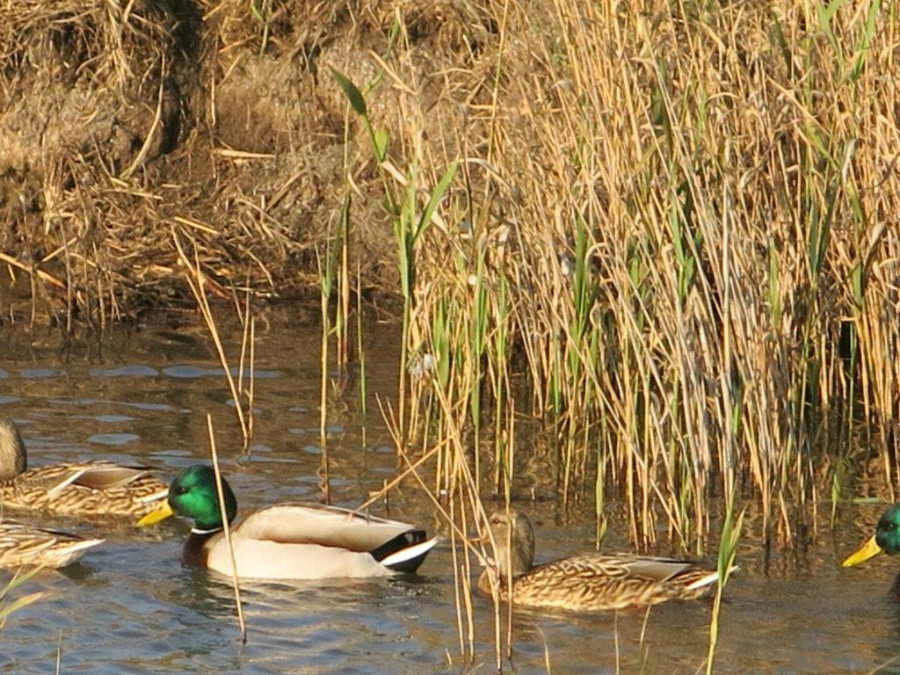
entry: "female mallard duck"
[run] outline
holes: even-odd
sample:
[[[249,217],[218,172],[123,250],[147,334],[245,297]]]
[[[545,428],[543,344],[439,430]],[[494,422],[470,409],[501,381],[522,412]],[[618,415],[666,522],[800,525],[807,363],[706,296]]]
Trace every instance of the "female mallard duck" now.
[[[3,519],[0,523],[0,567],[42,566],[56,568],[66,566],[80,559],[87,549],[102,543],[104,539],[84,539],[76,535],[54,530],[36,528]]]
[[[858,550],[843,561],[842,567],[850,567],[860,564],[883,552],[893,555],[900,553],[900,504],[895,504],[882,515],[877,525],[875,534]],[[900,575],[899,573],[892,587],[891,592],[894,598],[900,601]]]
[[[255,512],[229,530],[238,577],[264,579],[318,579],[332,577],[371,577],[391,575],[396,572],[414,572],[437,542],[437,538],[427,540],[425,531],[404,523],[356,514],[352,511],[315,504],[284,503]],[[214,471],[207,465],[194,465],[177,476],[170,485],[168,498],[157,511],[141,519],[139,526],[149,525],[176,514],[192,519],[195,523],[183,549],[183,562],[228,575],[232,573],[231,558],[224,534]],[[228,522],[232,523],[237,511],[237,500],[224,478],[222,484]]]
[[[27,459],[24,445],[18,429],[12,421],[0,419],[0,504],[10,507],[81,516],[94,515],[119,515],[142,516],[154,510],[158,502],[166,496],[168,489],[166,484],[149,474],[147,470],[122,466],[111,462],[99,461],[60,464],[27,470]]]
[[[706,593],[718,578],[718,572],[700,568],[690,561],[628,555],[606,555],[598,553],[586,553],[533,567],[535,540],[531,524],[524,514],[513,511],[508,514],[500,512],[493,513],[489,519],[501,576],[500,593],[504,600],[508,599],[509,577],[513,579],[513,602],[521,606],[582,611],[619,609],[632,606],[646,606],[672,599],[695,599]],[[483,571],[477,586],[490,595],[493,580],[497,573],[490,569]]]

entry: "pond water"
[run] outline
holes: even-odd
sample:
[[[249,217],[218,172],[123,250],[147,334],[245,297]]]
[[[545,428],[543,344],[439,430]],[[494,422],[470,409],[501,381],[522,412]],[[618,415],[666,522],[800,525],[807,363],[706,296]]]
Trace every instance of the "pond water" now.
[[[187,671],[395,673],[494,671],[492,606],[486,598],[475,597],[475,658],[469,661],[460,655],[451,552],[446,542],[432,552],[417,576],[371,581],[246,585],[243,593],[249,641],[241,645],[231,587],[223,579],[178,563],[187,524],[175,521],[139,532],[125,523],[34,517],[35,523],[69,528],[87,535],[102,531],[108,543],[89,551],[81,563],[60,572],[41,572],[16,593],[47,591],[46,598],[15,613],[0,632],[0,672],[182,672]],[[322,455],[319,437],[319,336],[316,328],[280,320],[258,337],[254,444],[249,458],[240,454],[240,436],[222,374],[201,328],[120,330],[101,341],[61,350],[56,338],[0,330],[0,414],[19,422],[33,466],[61,461],[97,458],[151,465],[166,479],[185,466],[208,459],[206,414],[214,415],[223,467],[245,512],[275,501],[320,498]],[[838,562],[862,542],[883,506],[847,506],[837,536],[824,525],[814,546],[765,556],[749,527],[738,554],[741,570],[727,587],[716,662],[716,672],[866,672],[900,672],[900,606],[888,600],[887,590],[900,564],[882,557],[859,569],[841,570]],[[651,610],[588,615],[517,613],[513,654],[503,668],[518,672],[695,672],[704,666],[708,643],[709,602],[665,604]],[[396,473],[390,436],[374,412],[363,437],[353,387],[330,398],[328,445],[332,502],[354,507]],[[517,503],[536,523],[539,562],[590,548],[593,527],[589,512],[565,511],[554,501]],[[391,397],[396,392],[397,328],[389,325],[367,335],[369,410],[378,411],[374,396]],[[405,484],[391,495],[388,516],[438,528],[430,503],[412,484]],[[609,547],[626,549],[625,530],[613,520]]]

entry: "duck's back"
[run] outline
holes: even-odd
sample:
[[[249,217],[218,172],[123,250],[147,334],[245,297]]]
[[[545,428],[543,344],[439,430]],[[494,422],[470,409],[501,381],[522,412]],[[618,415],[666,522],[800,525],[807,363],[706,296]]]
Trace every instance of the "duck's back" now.
[[[405,523],[360,514],[334,507],[315,504],[286,503],[270,507],[252,514],[231,528],[231,537],[239,577],[265,579],[320,579],[332,577],[372,577],[389,576],[396,571],[380,561],[388,562],[390,555],[426,541],[425,532]],[[210,535],[194,532],[185,544],[184,561],[228,575],[232,574],[231,558],[223,532]]]
[[[646,606],[672,599],[693,599],[705,594],[716,573],[696,567],[692,562],[671,559],[592,553],[587,553],[537,566],[514,580],[513,599],[516,605],[588,611],[619,609],[632,606]],[[484,577],[478,584],[484,588],[488,583]]]
[[[74,515],[124,515],[140,517],[154,510],[160,499],[164,498],[168,491],[168,486],[144,469],[127,467],[104,461],[60,464],[28,470],[12,479],[0,483],[0,503],[10,507]]]
[[[425,540],[425,532],[405,523],[361,515],[333,507],[310,504],[288,503],[270,507],[254,513],[232,528],[231,534],[239,577],[273,579],[316,579],[332,577],[366,577],[389,576],[394,572],[380,562],[392,553]],[[223,532],[199,541],[203,535],[192,534],[185,548],[185,560],[227,575],[231,574],[231,560]]]
[[[10,521],[0,521],[0,566],[15,567],[26,565],[40,565],[48,567],[62,567],[78,560],[87,549],[102,543],[102,539],[86,539],[64,532],[33,527]]]
[[[399,537],[408,537],[411,543],[425,539],[425,532],[405,523],[357,513],[336,507],[315,504],[297,503],[284,503],[260,510],[247,517],[240,526],[243,535],[249,538],[292,543],[318,544],[330,547],[340,547],[348,550],[371,552]]]

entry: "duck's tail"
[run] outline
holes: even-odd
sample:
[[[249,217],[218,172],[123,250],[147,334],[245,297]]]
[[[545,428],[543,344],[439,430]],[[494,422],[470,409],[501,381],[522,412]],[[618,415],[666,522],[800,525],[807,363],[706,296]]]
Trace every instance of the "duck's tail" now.
[[[88,549],[98,545],[104,543],[105,539],[88,539],[86,540],[77,540],[69,542],[60,542],[51,546],[47,553],[45,563],[57,567],[63,567],[73,563],[80,559]]]
[[[712,584],[718,581],[719,577],[718,571],[712,571],[694,580],[686,586],[686,590],[691,591],[699,589]],[[739,570],[739,566],[732,566],[729,570],[729,574],[733,573]]]
[[[384,558],[380,561],[384,566],[394,571],[411,573],[416,571],[432,548],[440,541],[440,537],[434,537],[434,538],[408,546],[392,553]]]

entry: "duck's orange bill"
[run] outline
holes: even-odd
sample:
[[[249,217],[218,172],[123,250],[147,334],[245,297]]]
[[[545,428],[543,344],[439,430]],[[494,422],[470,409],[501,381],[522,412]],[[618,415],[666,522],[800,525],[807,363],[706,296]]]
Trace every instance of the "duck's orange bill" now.
[[[878,545],[874,536],[869,540],[857,551],[843,561],[842,567],[850,567],[860,564],[883,552],[882,547]]]
[[[142,518],[137,523],[137,527],[142,527],[155,524],[175,514],[170,506],[168,500],[164,500],[156,510],[151,512]]]

